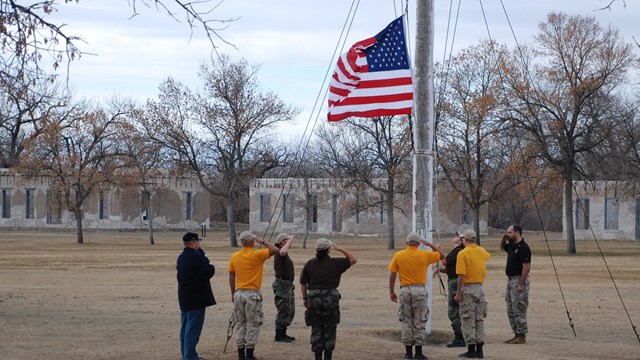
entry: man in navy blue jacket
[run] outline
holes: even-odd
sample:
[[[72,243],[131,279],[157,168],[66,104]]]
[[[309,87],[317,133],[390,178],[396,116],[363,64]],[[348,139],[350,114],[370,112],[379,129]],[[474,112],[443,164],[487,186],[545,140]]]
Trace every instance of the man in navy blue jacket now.
[[[177,259],[178,298],[181,312],[180,343],[182,360],[201,360],[196,350],[204,323],[206,307],[216,304],[210,282],[215,272],[215,268],[206,255],[204,251],[200,246],[201,238],[195,233],[187,232],[183,237],[184,249]]]

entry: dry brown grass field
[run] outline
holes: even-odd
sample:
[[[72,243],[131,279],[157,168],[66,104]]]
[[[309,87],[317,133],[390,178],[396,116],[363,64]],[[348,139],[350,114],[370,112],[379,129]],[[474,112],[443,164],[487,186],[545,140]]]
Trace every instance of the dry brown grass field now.
[[[75,234],[62,232],[4,231],[0,236],[0,360],[23,359],[179,359],[179,312],[176,292],[175,261],[182,248],[180,232],[161,232],[156,234],[156,245],[149,245],[145,233],[86,232],[84,244],[75,244]],[[568,256],[558,234],[548,234],[550,251],[542,234],[524,234],[533,251],[528,342],[524,345],[507,345],[502,342],[511,337],[503,299],[505,255],[498,250],[498,235],[484,237],[482,244],[494,255],[489,263],[485,289],[489,306],[486,331],[485,359],[640,359],[640,345],[605,266],[606,261],[634,325],[640,325],[640,241],[599,241],[605,259],[600,256],[595,241],[578,241],[577,255]],[[342,320],[339,328],[335,359],[401,359],[403,354],[396,304],[389,302],[387,285],[388,275],[387,265],[394,251],[387,250],[385,238],[367,237],[331,237],[335,241],[349,249],[360,261],[343,275],[340,287]],[[202,244],[218,270],[212,281],[218,305],[209,308],[198,350],[207,359],[236,359],[234,337],[223,355],[228,322],[232,309],[226,268],[231,253],[237,250],[229,246],[225,230],[209,232]],[[289,332],[298,339],[292,344],[274,343],[274,312],[271,284],[273,278],[272,261],[267,261],[262,287],[265,317],[255,354],[262,359],[311,359],[308,328],[304,326],[301,298],[296,288],[297,314]],[[452,337],[446,313],[446,302],[436,277],[433,288],[432,329],[425,352],[430,359],[456,359],[462,349],[449,349],[444,346]],[[305,261],[312,257],[315,237],[308,240],[309,248],[303,249],[300,234],[291,251],[298,275]],[[448,237],[442,237],[438,240],[446,253],[452,248]],[[562,298],[563,292],[577,336],[572,332]],[[404,248],[404,239],[396,239],[396,251]],[[562,289],[562,294],[552,264],[553,259]]]

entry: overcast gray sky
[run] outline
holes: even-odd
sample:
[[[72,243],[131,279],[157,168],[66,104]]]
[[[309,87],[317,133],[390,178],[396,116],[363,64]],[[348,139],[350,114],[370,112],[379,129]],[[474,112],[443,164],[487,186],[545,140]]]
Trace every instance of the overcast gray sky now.
[[[139,8],[140,15],[130,19],[132,12],[127,0],[80,0],[79,4],[60,5],[54,18],[66,23],[66,32],[82,36],[87,42],[81,50],[98,55],[86,55],[71,64],[70,80],[79,96],[104,99],[114,94],[133,97],[141,102],[156,97],[158,84],[170,76],[194,89],[202,86],[197,74],[200,63],[210,61],[211,44],[197,28],[190,39],[190,30],[185,23],[177,23],[163,12],[150,8]],[[229,42],[235,45],[237,50],[218,41],[220,52],[263,66],[258,76],[262,89],[275,92],[286,102],[300,107],[303,112],[292,129],[305,127],[318,93],[326,90],[322,83],[328,67],[332,69],[335,61],[332,57],[351,4],[349,0],[225,0],[210,16],[221,19],[240,17],[219,33]],[[595,11],[608,4],[611,0],[502,0],[519,42],[530,42],[538,24],[552,11],[595,16],[602,25],[614,25],[621,30],[627,41],[631,42],[634,35],[640,41],[640,4],[634,0],[617,0],[610,10]],[[374,35],[400,14],[399,1],[385,0],[361,0],[346,42],[346,48],[355,42]],[[462,0],[454,48],[461,49],[488,37],[479,0]],[[492,38],[512,47],[514,41],[499,0],[482,0]],[[443,60],[450,1],[435,0],[435,62]],[[415,37],[415,0],[409,3],[409,41],[413,44]],[[326,103],[322,101],[320,112],[326,114]]]

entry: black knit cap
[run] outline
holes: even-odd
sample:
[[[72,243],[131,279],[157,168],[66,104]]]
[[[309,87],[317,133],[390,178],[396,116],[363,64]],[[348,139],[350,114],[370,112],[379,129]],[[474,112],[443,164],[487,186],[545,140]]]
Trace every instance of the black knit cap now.
[[[195,241],[196,240],[202,240],[198,235],[198,234],[190,232],[187,232],[183,237],[183,242]]]

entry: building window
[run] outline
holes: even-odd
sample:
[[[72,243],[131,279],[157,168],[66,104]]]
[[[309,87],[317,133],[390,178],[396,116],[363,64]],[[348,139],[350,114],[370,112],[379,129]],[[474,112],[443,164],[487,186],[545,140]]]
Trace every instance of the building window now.
[[[589,198],[578,198],[576,200],[576,204],[575,215],[576,213],[575,229],[589,229]]]
[[[294,207],[293,200],[290,195],[286,194],[283,196],[282,215],[284,224],[285,223],[293,223],[294,213]]]
[[[339,213],[339,195],[335,194],[333,195],[332,196],[332,231],[341,231],[341,223]]]
[[[385,214],[385,198],[384,194],[381,194],[380,197],[380,224],[384,224]]]
[[[185,220],[192,220],[192,193],[190,192],[185,192]]]
[[[35,189],[26,189],[25,192],[25,218],[28,219],[34,219],[35,217],[34,211],[35,199]]]
[[[269,214],[270,216],[271,202],[271,195],[269,194],[261,194],[260,197],[260,206],[259,221],[262,222],[268,222],[270,221]]]
[[[310,226],[313,224],[317,224],[318,220],[318,206],[317,195],[309,195],[308,198],[308,208],[309,214],[308,225]]]
[[[105,197],[105,193],[102,191],[99,192],[98,205],[98,218],[102,220],[108,218],[108,202],[106,198],[104,197],[108,198],[108,193]]]
[[[618,230],[618,202],[617,198],[605,198],[605,230]]]
[[[10,218],[11,216],[11,189],[2,189],[2,196],[1,194],[2,200],[2,218]]]

